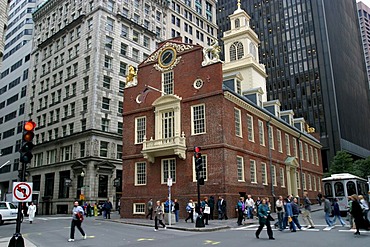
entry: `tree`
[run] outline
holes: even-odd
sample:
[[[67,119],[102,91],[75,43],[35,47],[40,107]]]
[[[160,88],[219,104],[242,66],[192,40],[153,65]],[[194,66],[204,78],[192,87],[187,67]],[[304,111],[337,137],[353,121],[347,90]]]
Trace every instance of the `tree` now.
[[[357,176],[367,179],[367,178],[370,174],[370,156],[365,159],[355,161],[353,167],[353,171],[352,173]]]
[[[351,156],[351,155],[344,151],[338,151],[336,155],[330,164],[329,171],[330,174],[343,173],[353,173],[353,159]]]

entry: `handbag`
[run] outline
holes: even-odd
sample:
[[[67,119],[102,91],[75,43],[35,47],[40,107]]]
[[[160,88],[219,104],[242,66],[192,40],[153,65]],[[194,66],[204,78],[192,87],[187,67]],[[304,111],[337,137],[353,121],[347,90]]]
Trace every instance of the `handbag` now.
[[[210,207],[209,206],[205,206],[204,211],[205,214],[210,214]]]
[[[267,216],[267,220],[270,221],[275,221],[275,220],[270,214]]]
[[[292,216],[291,218],[289,215],[288,220],[289,223],[292,222]]]

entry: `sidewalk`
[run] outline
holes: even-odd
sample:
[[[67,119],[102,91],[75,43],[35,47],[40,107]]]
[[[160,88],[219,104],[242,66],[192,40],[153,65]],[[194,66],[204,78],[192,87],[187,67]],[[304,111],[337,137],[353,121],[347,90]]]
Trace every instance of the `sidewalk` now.
[[[227,220],[219,220],[217,219],[213,220],[209,220],[209,224],[202,228],[195,227],[195,223],[191,223],[189,220],[187,224],[183,219],[179,219],[179,222],[169,225],[166,221],[166,226],[168,229],[172,229],[186,231],[199,231],[203,232],[212,231],[216,231],[225,229],[243,227],[237,225],[237,218],[230,218]],[[120,215],[116,212],[111,213],[111,219],[103,219],[102,216],[96,217],[95,216],[95,220],[102,221],[111,221],[124,224],[130,224],[134,225],[145,226],[154,228],[154,221],[149,219],[141,218],[120,218]],[[254,224],[258,224],[258,219],[246,219],[243,223],[244,226]],[[317,203],[311,206],[313,212],[323,210],[323,206],[319,206]],[[273,218],[277,219],[276,213],[272,213]]]

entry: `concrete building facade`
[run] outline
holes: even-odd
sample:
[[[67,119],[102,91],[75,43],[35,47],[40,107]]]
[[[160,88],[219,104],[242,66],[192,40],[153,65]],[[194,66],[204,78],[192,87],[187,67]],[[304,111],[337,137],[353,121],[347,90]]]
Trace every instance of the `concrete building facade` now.
[[[168,179],[172,179],[171,198],[177,198],[182,208],[190,199],[197,200],[197,187],[194,156],[194,147],[201,147],[203,167],[200,174],[205,179],[205,185],[201,186],[201,198],[223,196],[228,203],[228,215],[234,215],[235,211],[234,207],[239,197],[248,194],[273,198],[278,195],[292,194],[301,196],[305,189],[314,194],[321,190],[322,165],[320,151],[321,145],[315,137],[306,131],[304,118],[294,118],[293,111],[280,111],[280,101],[266,101],[263,96],[266,92],[264,81],[266,76],[264,65],[259,63],[258,52],[259,41],[256,34],[249,26],[250,17],[239,7],[229,18],[233,28],[224,34],[226,60],[222,63],[218,55],[220,48],[215,44],[205,47],[181,42],[181,38],[164,41],[158,49],[139,65],[138,84],[125,89],[123,120],[124,127],[123,158],[123,194],[121,200],[121,217],[144,217],[147,211],[146,203],[150,198],[164,202],[168,197]],[[180,217],[186,217],[186,210],[180,210]]]
[[[17,181],[18,177],[19,161],[19,150],[21,146],[22,134],[22,123],[28,117],[25,113],[25,106],[27,102],[26,92],[29,81],[29,70],[31,53],[33,28],[32,13],[36,8],[38,1],[34,0],[11,1],[9,6],[8,13],[0,12],[6,16],[7,30],[4,34],[4,49],[1,53],[2,59],[2,66],[0,72],[0,149],[1,154],[0,159],[0,166],[4,165],[0,170],[0,200],[6,200],[6,194],[10,192],[12,188],[12,182]],[[0,5],[2,6],[8,1],[1,1]]]
[[[122,166],[122,135],[124,127],[122,119],[124,106],[123,99],[125,88],[136,84],[137,64],[154,51],[159,41],[170,35],[173,24],[169,21],[178,9],[179,12],[173,16],[181,16],[186,9],[194,13],[193,18],[197,17],[207,23],[206,10],[199,16],[195,14],[195,5],[187,6],[181,1],[138,1],[104,1],[100,0],[88,1],[62,1],[50,0],[41,5],[33,14],[35,25],[31,68],[31,82],[28,90],[30,101],[27,113],[36,123],[34,156],[29,171],[34,188],[39,194],[40,213],[45,214],[66,213],[72,205],[73,199],[93,204],[101,203],[108,198],[113,202],[115,209],[122,192],[121,184]],[[215,28],[215,17],[209,25]],[[210,35],[203,33],[205,43]],[[185,29],[185,23],[180,21],[181,27]],[[183,35],[190,39],[194,37]],[[180,34],[185,31],[179,29]]]

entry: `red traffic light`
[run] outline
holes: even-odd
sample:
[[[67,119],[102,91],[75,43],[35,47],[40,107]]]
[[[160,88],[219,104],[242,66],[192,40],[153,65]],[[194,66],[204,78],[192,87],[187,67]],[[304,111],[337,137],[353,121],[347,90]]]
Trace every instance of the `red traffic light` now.
[[[30,131],[28,131],[24,134],[23,139],[25,142],[32,142],[32,140],[34,137],[34,133]]]
[[[36,125],[36,123],[30,120],[31,121],[27,121],[24,125],[24,130],[29,131],[33,131],[35,129]]]
[[[195,147],[194,148],[194,152],[199,153],[201,150],[201,148],[197,146]]]

